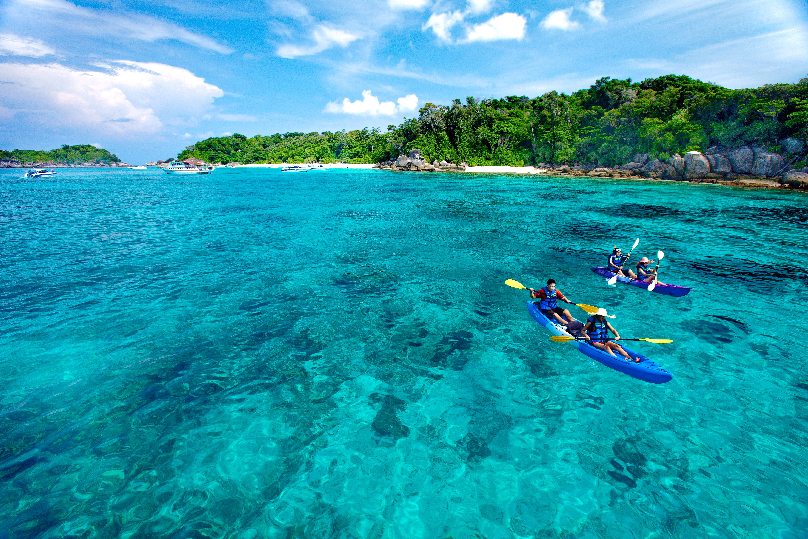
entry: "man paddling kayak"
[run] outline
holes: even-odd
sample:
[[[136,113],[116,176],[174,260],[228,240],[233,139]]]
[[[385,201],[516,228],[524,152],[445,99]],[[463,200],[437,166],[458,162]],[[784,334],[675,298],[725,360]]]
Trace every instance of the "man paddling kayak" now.
[[[546,287],[542,288],[537,291],[532,288],[528,288],[532,298],[541,300],[539,304],[539,309],[548,319],[557,321],[563,325],[566,326],[574,322],[575,320],[567,309],[563,309],[557,305],[557,299],[570,304],[574,303],[564,296],[556,287],[556,281],[553,279],[548,279]]]
[[[636,266],[637,270],[637,280],[644,282],[649,284],[657,278],[659,266],[651,269],[650,264],[656,260],[651,260],[646,257],[642,257]],[[663,285],[665,284],[657,280],[657,285]]]
[[[614,318],[614,315],[609,316],[605,308],[599,308],[597,312],[589,317],[584,327],[584,336],[587,341],[595,347],[605,351],[611,355],[616,357],[614,351],[618,352],[625,358],[630,361],[640,362],[640,358],[633,359],[619,344],[609,339],[609,331],[614,334],[615,340],[619,340],[620,336],[616,329],[608,322],[607,317]]]
[[[623,268],[623,266],[630,256],[630,253],[623,256],[621,248],[615,247],[608,259],[608,269],[615,274],[629,277],[634,280],[636,276],[630,268]]]

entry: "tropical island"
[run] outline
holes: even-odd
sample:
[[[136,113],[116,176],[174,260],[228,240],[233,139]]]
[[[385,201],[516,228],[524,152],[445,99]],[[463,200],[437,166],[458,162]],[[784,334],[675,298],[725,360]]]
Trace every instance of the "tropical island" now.
[[[64,145],[57,149],[47,151],[37,150],[23,150],[17,149],[10,151],[0,150],[0,168],[36,167],[75,166],[127,166],[117,156],[102,148],[87,144],[81,145]]]
[[[296,132],[248,137],[240,134],[205,139],[189,146],[177,156],[181,159],[197,158],[210,163],[375,163],[394,170],[465,170],[469,167],[532,167],[536,173],[717,181],[742,181],[808,187],[808,77],[795,84],[773,84],[751,89],[730,89],[682,75],[667,75],[638,82],[603,77],[587,88],[568,95],[552,91],[535,98],[511,96],[499,99],[456,99],[449,105],[424,104],[417,117],[387,128],[317,133]]]

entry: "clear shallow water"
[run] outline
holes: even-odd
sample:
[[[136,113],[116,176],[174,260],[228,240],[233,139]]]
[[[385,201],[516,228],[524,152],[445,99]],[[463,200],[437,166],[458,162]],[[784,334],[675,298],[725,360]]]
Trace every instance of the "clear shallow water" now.
[[[408,174],[336,170],[289,175],[273,170],[236,169],[182,179],[154,171],[64,170],[48,181],[21,180],[21,171],[0,171],[0,510],[0,536],[60,536],[557,537],[802,537],[808,527],[808,486],[804,466],[808,439],[808,375],[804,373],[808,196],[664,183]],[[554,344],[526,312],[525,293],[502,285],[508,277],[536,287],[550,275],[572,300],[609,307],[623,336],[673,338],[674,345],[637,345],[674,374],[673,382],[658,386],[638,381],[591,361],[566,344]],[[639,256],[665,250],[664,280],[696,288],[685,298],[669,298],[627,286],[608,288],[588,267],[601,264],[615,242],[626,248],[640,236]]]

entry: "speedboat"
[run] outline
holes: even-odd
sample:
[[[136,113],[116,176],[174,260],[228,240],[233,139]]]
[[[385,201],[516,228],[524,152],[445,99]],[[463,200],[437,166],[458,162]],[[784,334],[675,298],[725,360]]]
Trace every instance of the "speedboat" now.
[[[144,165],[141,165],[137,166],[131,166],[127,167],[128,169],[133,170],[145,170],[148,168]]]
[[[42,168],[43,169],[31,169],[26,172],[25,177],[30,178],[37,178],[41,177],[52,176],[56,174],[55,170],[50,170]]]
[[[281,170],[283,172],[308,172],[312,168],[307,165],[288,165],[282,167]]]
[[[197,166],[191,165],[182,161],[177,161],[175,160],[163,169],[166,173],[173,174],[210,174],[213,170],[214,166]]]

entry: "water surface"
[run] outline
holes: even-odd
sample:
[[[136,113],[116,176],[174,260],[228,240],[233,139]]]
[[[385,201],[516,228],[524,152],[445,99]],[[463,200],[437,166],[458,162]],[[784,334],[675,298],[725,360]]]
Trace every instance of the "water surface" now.
[[[808,377],[804,373],[808,199],[805,194],[670,183],[416,174],[338,170],[291,175],[265,169],[220,169],[210,176],[176,177],[156,171],[74,169],[47,180],[22,179],[20,170],[0,170],[0,495],[0,528],[11,536],[458,537],[802,537],[808,527],[808,482],[804,467],[808,420]],[[502,285],[508,277],[536,287],[550,276],[572,300],[608,307],[623,336],[672,338],[673,345],[637,345],[675,375],[665,386],[644,383],[597,364],[565,344],[554,344],[526,312],[525,293]],[[592,272],[616,243],[626,250],[637,236],[642,240],[634,258],[664,250],[663,279],[695,288],[686,298],[670,298],[627,286],[609,287]]]

